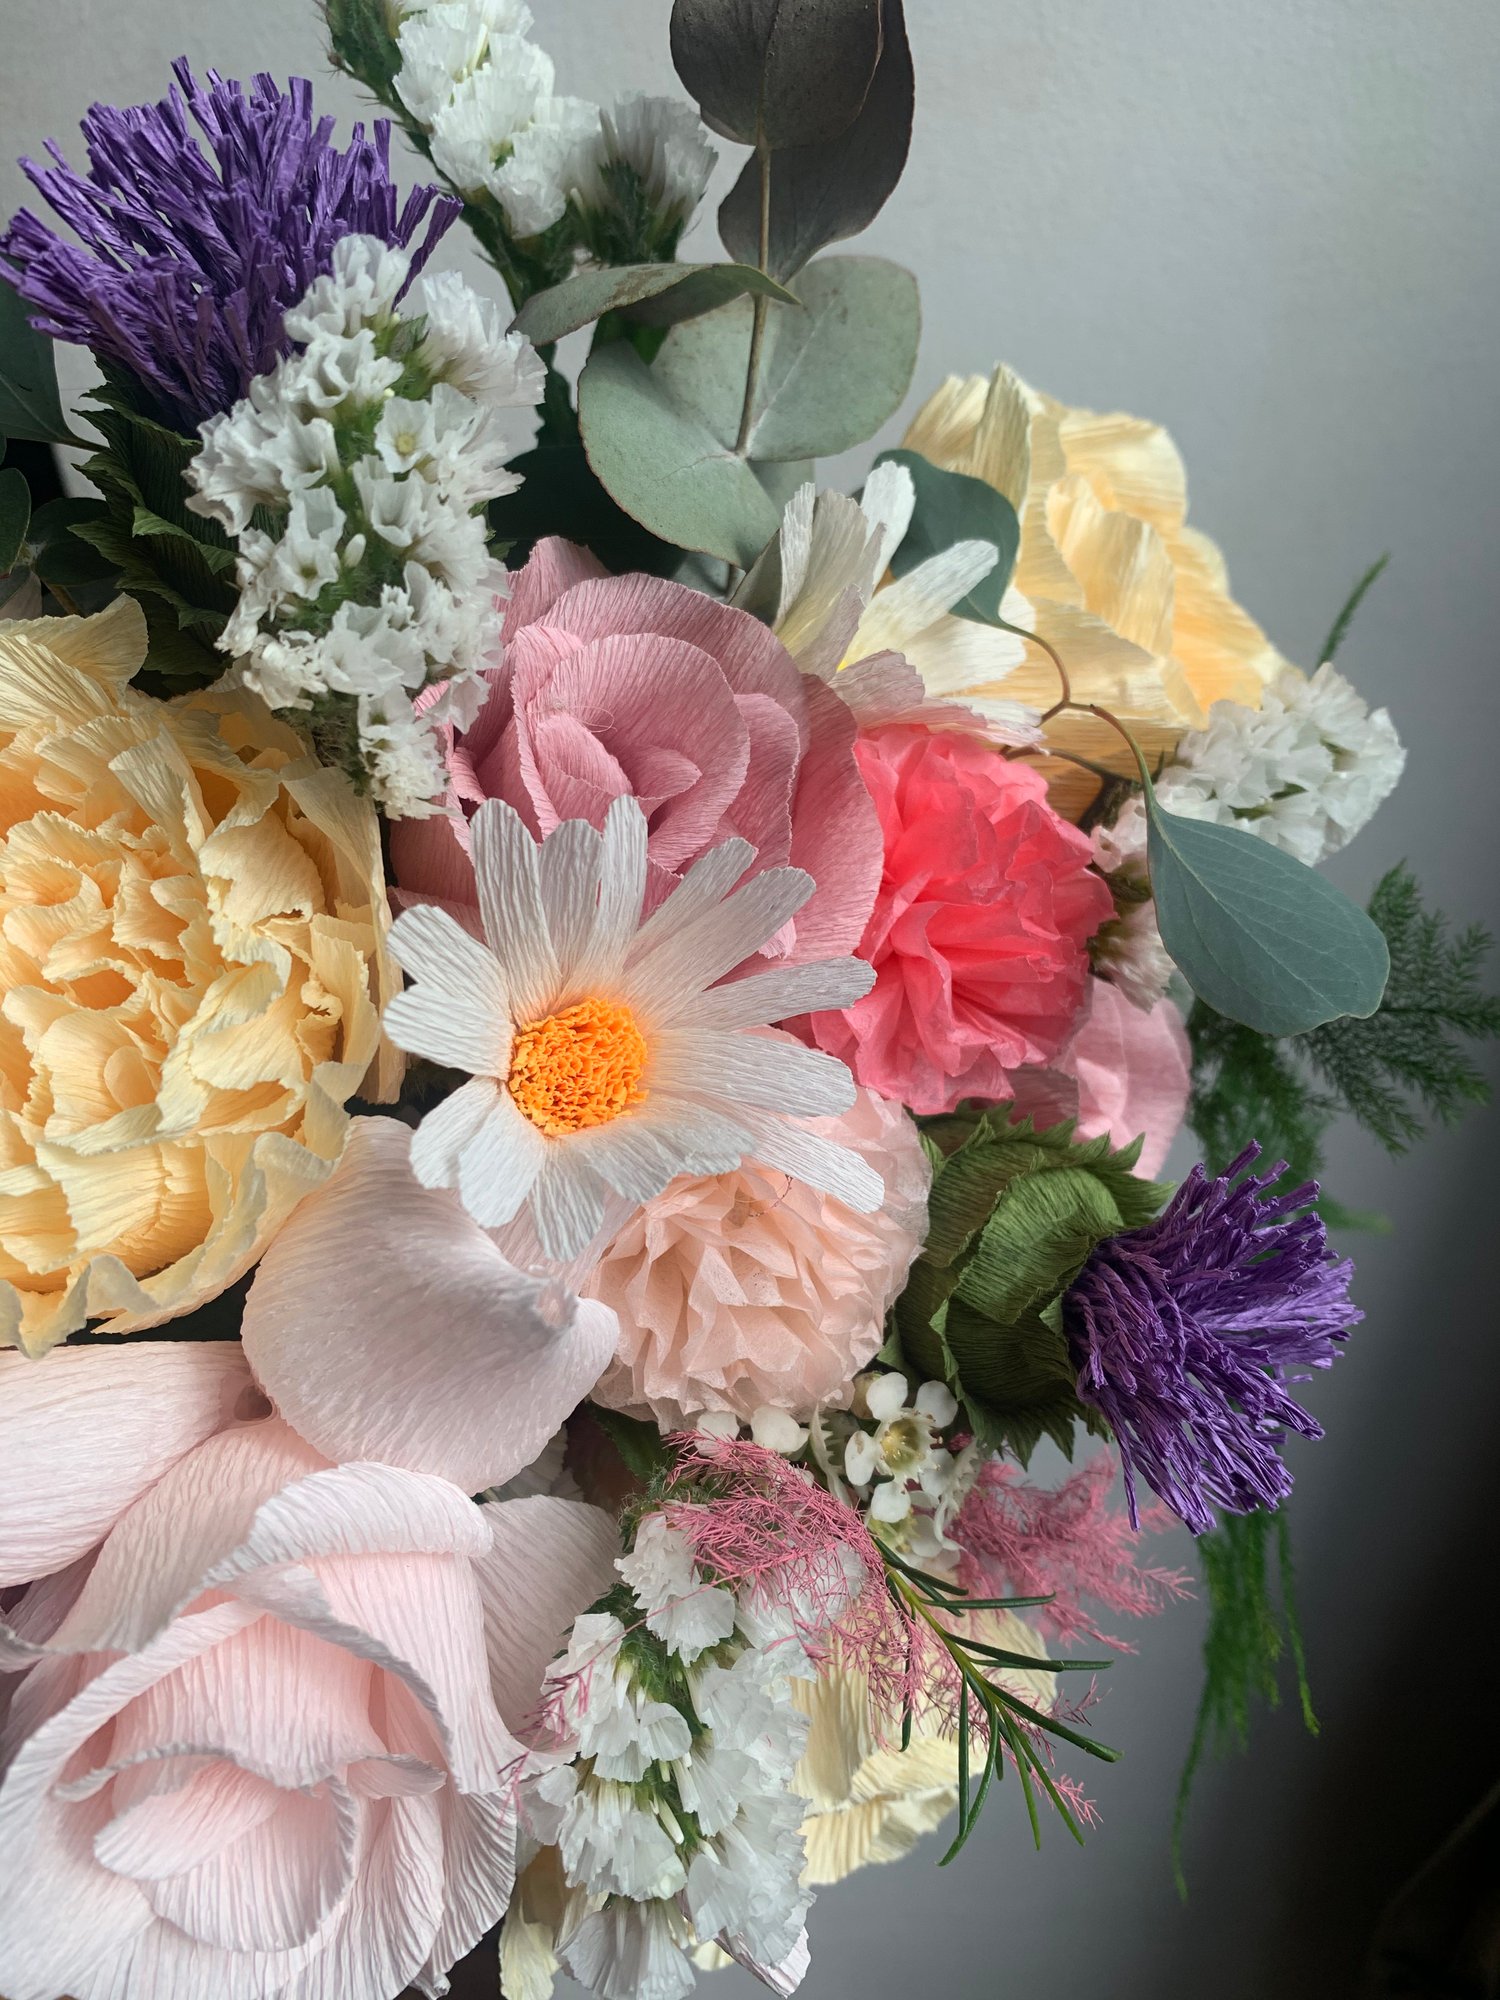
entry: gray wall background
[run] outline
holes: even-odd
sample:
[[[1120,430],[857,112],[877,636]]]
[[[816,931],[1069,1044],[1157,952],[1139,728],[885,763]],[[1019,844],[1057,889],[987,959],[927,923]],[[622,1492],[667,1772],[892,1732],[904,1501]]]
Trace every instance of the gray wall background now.
[[[944,374],[1006,360],[1059,397],[1163,420],[1186,454],[1196,521],[1222,540],[1241,596],[1291,656],[1308,664],[1351,580],[1383,549],[1394,559],[1343,660],[1370,699],[1390,705],[1411,753],[1406,785],[1335,871],[1356,895],[1405,856],[1439,906],[1494,922],[1500,429],[1495,386],[1500,275],[1494,191],[1500,155],[1500,8],[1483,0],[1095,0],[907,0],[919,78],[919,124],[909,175],[865,244],[918,269],[927,309],[919,394]],[[1127,1754],[1092,1784],[1104,1822],[1080,1853],[1054,1824],[1036,1856],[1011,1784],[958,1864],[939,1875],[934,1841],[898,1870],[871,1870],[819,1900],[808,2000],[889,2000],[932,1989],[1026,2000],[1214,1995],[1220,2000],[1351,1994],[1377,1909],[1500,1771],[1492,1726],[1495,1400],[1500,1383],[1493,1290],[1497,1122],[1483,1115],[1395,1166],[1356,1131],[1338,1135],[1330,1181],[1347,1204],[1388,1212],[1395,1233],[1354,1243],[1367,1319],[1336,1372],[1309,1392],[1331,1435],[1294,1453],[1300,1583],[1323,1736],[1310,1741],[1288,1711],[1257,1726],[1251,1753],[1204,1776],[1190,1828],[1191,1902],[1178,1905],[1167,1862],[1173,1794],[1196,1699],[1201,1607],[1190,1605],[1140,1629],[1140,1653],[1114,1669],[1095,1727]],[[325,107],[351,115],[352,89],[326,74],[312,0],[3,0],[0,214],[23,195],[13,155],[73,133],[86,102],[154,99],[177,52],[241,78],[260,68],[319,77]],[[674,87],[665,49],[669,0],[531,0],[565,88],[589,96]],[[732,1973],[711,1990],[737,2000],[752,1983]],[[1162,1557],[1193,1565],[1185,1534]]]

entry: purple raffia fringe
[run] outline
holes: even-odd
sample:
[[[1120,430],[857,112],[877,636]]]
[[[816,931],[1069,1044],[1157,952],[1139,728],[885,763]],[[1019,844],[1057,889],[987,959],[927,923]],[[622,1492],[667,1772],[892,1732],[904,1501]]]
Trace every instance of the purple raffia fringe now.
[[[1288,1429],[1310,1439],[1322,1436],[1321,1426],[1285,1392],[1284,1385],[1330,1365],[1349,1331],[1363,1316],[1347,1296],[1353,1266],[1330,1251],[1323,1221],[1307,1208],[1318,1192],[1313,1182],[1280,1195],[1267,1192],[1286,1171],[1283,1163],[1258,1177],[1249,1173],[1261,1153],[1253,1144],[1216,1180],[1196,1165],[1161,1216],[1146,1227],[1105,1240],[1096,1247],[1064,1301],[1064,1321],[1081,1399],[1100,1410],[1120,1445],[1131,1524],[1137,1524],[1136,1474],[1198,1535],[1215,1525],[1211,1502],[1233,1513],[1274,1507],[1290,1493],[1292,1481],[1277,1451]]]
[[[266,73],[255,76],[250,91],[210,70],[205,87],[182,57],[172,66],[178,83],[159,104],[124,108],[94,105],[81,124],[90,164],[86,177],[69,167],[55,142],[47,142],[52,166],[22,160],[28,178],[85,247],[63,238],[27,209],[19,212],[0,241],[0,267],[32,310],[32,325],[56,338],[85,346],[144,385],[157,414],[188,431],[232,404],[287,351],[282,316],[331,265],[333,246],[348,233],[367,233],[410,248],[425,217],[427,230],[412,259],[418,270],[461,206],[432,187],[414,189],[400,208],[389,168],[389,124],[356,125],[347,150],[332,146],[333,119],[313,120],[311,84],[295,77],[284,93]],[[212,151],[206,154],[188,119],[190,112]]]

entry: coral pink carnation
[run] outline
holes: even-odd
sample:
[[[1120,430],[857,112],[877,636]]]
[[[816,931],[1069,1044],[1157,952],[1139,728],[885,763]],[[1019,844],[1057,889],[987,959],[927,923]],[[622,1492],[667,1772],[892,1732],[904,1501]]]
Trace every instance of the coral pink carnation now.
[[[880,873],[880,829],[854,757],[855,722],[837,692],[799,670],[779,640],[755,618],[684,586],[644,575],[611,577],[584,551],[559,540],[542,541],[515,581],[505,617],[503,664],[488,674],[489,696],[474,725],[453,742],[449,758],[454,814],[398,823],[393,838],[394,874],[407,899],[439,900],[460,916],[477,902],[465,819],[488,797],[509,802],[539,838],[568,818],[601,826],[612,798],[634,794],[649,820],[647,907],[659,902],[689,866],[715,844],[736,834],[755,846],[755,871],[789,863],[807,870],[816,883],[815,894],[762,955],[803,961],[851,951],[870,914]]]
[[[875,909],[857,950],[877,971],[875,988],[851,1009],[814,1015],[795,1025],[805,1037],[848,1063],[859,1082],[924,1114],[951,1109],[964,1097],[1004,1099],[1012,1095],[1009,1071],[1056,1059],[1072,1032],[1088,981],[1087,939],[1114,913],[1109,888],[1090,868],[1090,842],[1052,810],[1038,772],[962,735],[891,726],[861,737],[856,754],[881,819],[885,866]]]
[[[613,1242],[585,1289],[615,1310],[620,1328],[616,1362],[592,1392],[599,1403],[655,1417],[665,1428],[684,1423],[705,1411],[731,1411],[746,1420],[760,1407],[774,1407],[805,1419],[816,1404],[844,1404],[855,1373],[873,1358],[883,1336],[883,1316],[902,1286],[925,1229],[930,1173],[915,1127],[902,1109],[862,1090],[852,1110],[837,1117],[806,1121],[810,1129],[856,1151],[884,1177],[887,1198],[878,1213],[863,1216],[788,1176],[757,1164],[717,1177],[678,1179],[637,1213]]]

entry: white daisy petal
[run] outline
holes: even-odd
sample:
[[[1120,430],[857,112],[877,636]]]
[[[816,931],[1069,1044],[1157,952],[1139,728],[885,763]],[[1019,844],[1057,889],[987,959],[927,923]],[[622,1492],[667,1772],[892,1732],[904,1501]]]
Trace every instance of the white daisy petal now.
[[[778,868],[764,871],[727,898],[698,915],[656,949],[644,954],[638,944],[629,961],[626,994],[631,1003],[647,1011],[676,1004],[685,990],[703,990],[750,957],[807,901],[814,888],[812,878],[800,869]]]
[[[410,1153],[412,1167],[419,1181],[428,1188],[457,1185],[460,1155],[486,1117],[490,1115],[501,1093],[498,1085],[488,1076],[474,1077],[427,1114],[413,1136]]]
[[[603,850],[602,836],[587,821],[575,820],[558,825],[542,845],[539,856],[540,891],[559,971],[561,1005],[572,996],[575,970],[593,930],[597,909]]]
[[[631,946],[630,961],[639,964],[705,912],[720,904],[755,859],[756,849],[748,842],[732,837],[716,846],[692,865],[674,889],[641,926]]]
[[[897,461],[887,460],[875,466],[867,479],[860,504],[862,512],[879,537],[873,579],[877,581],[908,532],[916,503],[915,484],[909,470]]]
[[[577,1149],[556,1141],[550,1148],[530,1192],[532,1212],[544,1254],[563,1262],[584,1249],[599,1229],[604,1217],[608,1190],[600,1175],[580,1157]]]
[[[511,1030],[508,1014],[481,991],[422,982],[393,997],[384,1011],[384,1026],[393,1043],[408,1053],[480,1076],[504,1076],[510,1060]]]
[[[765,1037],[693,1028],[663,1030],[654,1053],[652,1075],[661,1088],[694,1096],[727,1098],[733,1105],[809,1117],[832,1115],[849,1109],[855,1101],[855,1086],[847,1067],[837,1059],[782,1036]]]
[[[887,649],[900,651],[932,625],[997,566],[999,551],[993,544],[977,540],[957,543],[927,560],[876,594],[860,623],[853,651],[860,657]]]
[[[793,1122],[747,1108],[739,1115],[754,1137],[753,1158],[834,1197],[858,1213],[873,1214],[880,1208],[886,1194],[882,1177],[856,1154]]]
[[[549,1141],[521,1114],[507,1090],[500,1088],[494,1106],[463,1147],[459,1161],[458,1189],[465,1208],[483,1228],[499,1228],[512,1221],[528,1198],[547,1160]]]
[[[647,829],[646,817],[636,798],[624,796],[613,799],[606,816],[601,857],[599,901],[588,941],[579,954],[572,983],[574,988],[584,988],[603,979],[612,978],[628,953],[639,928],[646,881]]]
[[[514,1018],[523,1023],[544,1014],[557,988],[559,973],[541,896],[538,845],[512,807],[493,798],[481,805],[471,824],[472,851],[481,916],[487,939],[504,976]]]
[[[497,959],[444,910],[431,905],[419,905],[401,912],[392,925],[387,939],[393,955],[411,977],[447,992],[463,992],[508,1020],[510,1003]]]
[[[704,1176],[730,1172],[739,1166],[752,1145],[748,1131],[719,1112],[694,1103],[673,1100],[654,1092],[643,1111],[578,1135],[575,1148],[615,1191],[634,1203],[650,1200],[681,1174]]]
[[[659,1019],[695,1029],[735,1029],[775,1023],[801,1014],[852,1006],[869,991],[874,982],[873,968],[855,957],[772,969],[684,998],[681,1010],[660,1013]]]

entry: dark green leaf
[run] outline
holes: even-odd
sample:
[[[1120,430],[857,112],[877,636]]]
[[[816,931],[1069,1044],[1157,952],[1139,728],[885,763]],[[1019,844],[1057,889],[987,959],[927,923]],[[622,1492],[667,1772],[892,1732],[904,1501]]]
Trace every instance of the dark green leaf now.
[[[52,341],[31,326],[27,307],[11,284],[0,278],[0,432],[6,436],[46,443],[82,443],[69,429],[62,410],[57,385]]]
[[[770,155],[769,270],[789,280],[823,247],[859,233],[875,219],[899,181],[909,153],[914,108],[914,77],[901,0],[883,0],[883,54],[857,119],[834,138]],[[761,218],[761,162],[753,156],[718,212],[721,236],[732,257],[758,262]]]
[[[672,58],[681,81],[697,101],[707,123],[720,134],[748,145],[797,146],[828,138],[845,129],[861,110],[881,53],[881,0],[674,0],[670,29]]]
[[[753,415],[746,443],[747,456],[757,461],[797,461],[835,454],[867,440],[899,407],[913,378],[921,326],[916,282],[906,270],[878,258],[830,257],[809,266],[798,283],[802,309],[772,308],[766,320]],[[717,312],[672,329],[652,371],[668,395],[728,450],[738,440],[753,327],[752,302],[743,298]]]
[[[1360,578],[1338,614],[1318,656],[1320,663],[1332,662],[1341,648],[1356,615],[1367,593],[1388,565],[1390,558],[1388,553],[1381,556]]]
[[[1000,619],[1002,601],[1013,572],[1020,541],[1020,522],[1010,501],[985,481],[937,467],[915,452],[897,448],[881,454],[875,463],[893,462],[904,466],[913,479],[917,499],[909,531],[892,559],[891,568],[898,577],[960,542],[977,539],[994,544],[999,552],[997,567],[952,608],[956,614],[986,625]]]
[[[1170,814],[1161,808],[1143,768],[1148,826],[1148,863],[1163,944],[1195,991],[1220,1013],[1274,1037],[1300,1033],[1345,1015],[1368,1016],[1378,1007],[1390,965],[1385,940],[1369,916],[1312,869],[1250,832]]]
[[[513,327],[539,346],[549,344],[613,311],[643,324],[664,327],[711,312],[742,295],[760,293],[789,305],[798,303],[794,294],[758,270],[744,265],[667,263],[598,270],[584,270],[528,300],[514,320]]]
[[[594,474],[581,444],[541,446],[512,461],[512,469],[523,477],[522,487],[489,504],[488,519],[493,537],[510,544],[507,558],[515,568],[525,563],[537,541],[555,534],[587,547],[608,569],[618,573],[642,571],[670,576],[681,561],[681,550],[655,536],[617,505]]]
[[[693,408],[674,395],[672,383],[656,369],[649,369],[628,343],[616,342],[594,351],[579,382],[579,419],[590,466],[616,502],[651,533],[683,549],[697,550],[747,569],[780,526],[780,515],[749,466],[717,437]]]
[[[586,1407],[588,1415],[607,1436],[632,1475],[643,1482],[648,1482],[671,1462],[664,1437],[656,1426],[590,1402]]]
[[[17,468],[0,468],[0,575],[6,575],[15,567],[25,542],[31,515],[30,489],[24,476]]]

